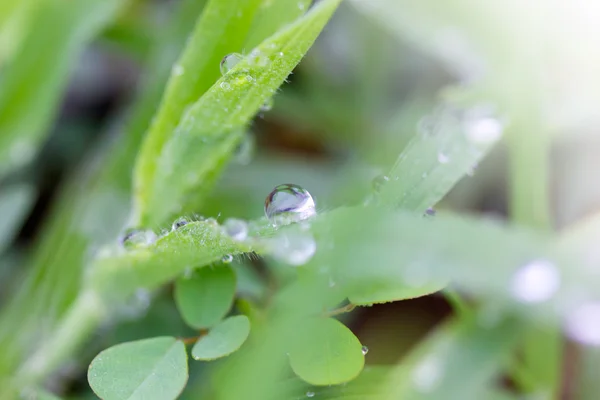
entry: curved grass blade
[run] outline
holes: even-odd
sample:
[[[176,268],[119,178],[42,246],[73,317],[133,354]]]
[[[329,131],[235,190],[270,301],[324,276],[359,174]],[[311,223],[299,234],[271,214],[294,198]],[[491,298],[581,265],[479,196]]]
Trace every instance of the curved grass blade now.
[[[28,162],[37,152],[37,148],[49,126],[59,103],[60,96],[67,82],[68,74],[72,64],[84,47],[118,10],[122,2],[115,0],[84,0],[73,2],[66,0],[49,0],[40,2],[35,11],[30,24],[31,30],[24,39],[20,49],[4,72],[0,89],[0,176]]]
[[[449,107],[442,107],[430,116],[423,119],[422,131],[413,138],[399,157],[387,176],[388,181],[382,184],[379,196],[380,202],[387,205],[395,205],[401,208],[423,212],[437,203],[466,175],[472,173],[478,164],[500,138],[503,128],[500,121],[477,110],[456,110]]]
[[[173,214],[186,211],[189,204],[197,205],[194,199],[211,185],[242,137],[242,130],[264,103],[279,87],[308,50],[342,0],[329,0],[321,2],[305,16],[265,41],[222,78],[194,104],[190,107],[162,150],[156,166],[156,170],[150,190],[137,191],[137,213],[142,226],[156,226]]]
[[[139,153],[134,171],[135,197],[136,209],[141,209],[156,174],[156,162],[165,144],[180,121],[186,109],[201,97],[214,83],[220,76],[219,64],[222,58],[229,53],[241,51],[261,0],[234,0],[228,1],[212,0],[206,5],[202,15],[187,43],[186,48],[174,66],[173,71],[162,99],[161,104],[147,133]]]

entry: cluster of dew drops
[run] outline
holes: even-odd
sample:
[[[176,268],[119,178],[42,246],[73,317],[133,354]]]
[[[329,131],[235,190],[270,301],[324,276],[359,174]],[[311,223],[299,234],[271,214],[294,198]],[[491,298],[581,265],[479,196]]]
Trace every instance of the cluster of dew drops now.
[[[264,208],[265,214],[272,225],[276,228],[294,223],[305,223],[316,214],[316,207],[314,199],[308,191],[300,186],[293,184],[282,184],[275,187],[266,198]],[[265,239],[265,244],[269,252],[276,260],[289,265],[298,266],[306,264],[316,252],[316,243],[305,224],[299,229],[291,230],[279,233],[272,238]],[[214,218],[204,219],[200,217],[199,219],[213,225],[237,242],[244,242],[249,240],[249,227],[246,221],[234,218],[228,218],[221,226]],[[125,232],[120,241],[125,250],[153,244],[159,237],[152,230],[132,229]],[[170,231],[165,231],[164,235],[176,231],[192,221],[186,218],[180,218],[173,223]],[[233,255],[225,255],[222,260],[225,264],[233,261]]]

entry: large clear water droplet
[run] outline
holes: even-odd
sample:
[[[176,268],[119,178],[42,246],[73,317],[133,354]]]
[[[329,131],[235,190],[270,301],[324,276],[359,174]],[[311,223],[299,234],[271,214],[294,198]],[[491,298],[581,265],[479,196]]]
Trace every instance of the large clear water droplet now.
[[[173,231],[176,230],[181,227],[188,224],[189,222],[186,218],[182,217],[180,218],[179,218],[175,221],[174,221],[172,225],[172,229]]]
[[[227,55],[221,60],[220,65],[220,71],[222,75],[226,74],[238,64],[244,57],[244,56],[238,53],[232,53]]]
[[[512,295],[519,301],[526,303],[540,303],[548,300],[558,291],[560,284],[560,275],[558,270],[553,263],[545,260],[535,260],[525,265],[516,272],[511,279],[510,288]]]
[[[569,313],[566,318],[565,329],[566,333],[571,339],[588,346],[600,347],[600,301],[595,301],[582,304]]]
[[[232,238],[237,241],[243,241],[247,238],[248,234],[248,226],[246,222],[242,220],[238,219],[231,218],[226,220],[223,225],[223,228],[226,234]]]
[[[126,248],[132,248],[140,246],[146,246],[151,244],[155,242],[157,238],[156,234],[150,230],[145,230],[132,228],[127,230],[122,236],[120,240],[121,244]]]
[[[283,184],[275,187],[271,193],[267,197],[265,201],[265,213],[268,219],[275,225],[283,225],[304,220],[316,215],[316,210],[315,203],[310,193],[302,187],[292,184]]]
[[[317,247],[314,239],[309,233],[305,232],[292,231],[283,233],[272,239],[270,243],[271,253],[275,259],[289,265],[296,266],[300,266],[306,264],[314,255]]]

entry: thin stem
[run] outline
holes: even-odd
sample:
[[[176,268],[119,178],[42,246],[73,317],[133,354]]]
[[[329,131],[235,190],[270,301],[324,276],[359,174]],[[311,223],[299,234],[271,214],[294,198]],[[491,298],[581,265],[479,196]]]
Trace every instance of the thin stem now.
[[[550,230],[552,226],[549,199],[549,164],[551,139],[549,134],[536,116],[536,110],[529,110],[519,122],[509,138],[510,156],[510,206],[511,216],[514,222],[544,231]],[[562,358],[562,337],[559,328],[549,328],[543,329],[531,328],[524,334],[523,365],[538,387],[549,389],[552,393],[557,394],[560,386],[560,373]],[[523,372],[514,371],[517,377],[522,376]]]
[[[44,379],[76,351],[99,325],[106,315],[105,305],[95,292],[88,291],[80,294],[67,312],[63,319],[48,341],[43,342],[39,348],[25,362],[17,373],[17,382],[27,385],[36,383]]]

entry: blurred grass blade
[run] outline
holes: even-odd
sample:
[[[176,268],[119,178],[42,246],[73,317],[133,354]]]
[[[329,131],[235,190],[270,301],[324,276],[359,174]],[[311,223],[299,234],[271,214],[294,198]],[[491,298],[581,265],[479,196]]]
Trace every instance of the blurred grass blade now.
[[[403,362],[390,375],[387,385],[389,389],[386,399],[468,399],[483,399],[493,385],[493,378],[498,376],[517,343],[521,328],[515,321],[504,321],[492,329],[484,329],[473,320],[466,320],[440,329],[424,342]]]
[[[35,199],[35,191],[31,186],[23,184],[22,185],[8,186],[0,191],[0,214],[2,217],[0,220],[0,254],[12,239],[19,224],[23,223],[23,219],[27,212],[29,212],[32,204]]]
[[[253,23],[248,37],[245,43],[244,51],[249,51],[260,44],[262,41],[276,32],[282,27],[292,22],[308,10],[312,0],[263,0],[262,4]]]
[[[327,0],[321,2],[303,17],[265,41],[248,56],[241,61],[185,112],[183,119],[169,138],[162,151],[158,160],[151,159],[156,168],[151,189],[136,191],[139,220],[143,226],[156,226],[174,214],[188,211],[197,207],[198,198],[205,194],[242,138],[244,128],[268,98],[270,98],[306,53],[337,7],[341,0]],[[148,157],[148,153],[141,153],[140,158]],[[140,165],[149,161],[140,161]]]
[[[155,176],[156,162],[165,144],[181,119],[185,110],[202,96],[207,89],[211,87],[220,75],[220,61],[227,54],[241,51],[257,10],[261,3],[261,0],[211,0],[206,6],[192,34],[189,38],[183,53],[175,65],[160,105],[140,150],[134,172],[134,178],[137,209],[143,208],[145,199]]]
[[[0,176],[28,162],[35,155],[38,146],[47,131],[58,106],[60,98],[66,84],[70,68],[84,47],[118,10],[122,2],[117,0],[81,0],[74,2],[67,0],[48,0],[40,2],[32,18],[29,33],[23,41],[20,49],[4,72],[0,89]]]
[[[423,119],[421,123],[421,131],[413,138],[399,157],[387,177],[388,181],[383,183],[379,194],[380,200],[383,204],[397,205],[401,208],[420,211],[424,211],[438,202],[453,188],[455,184],[467,174],[473,173],[477,165],[502,135],[502,123],[489,115],[487,111],[474,108],[470,110],[458,110],[445,106],[435,111],[432,115]]]
[[[72,302],[80,289],[82,268],[86,253],[115,238],[125,223],[130,205],[131,177],[130,173],[143,135],[159,102],[173,62],[203,8],[205,0],[185,0],[162,31],[148,61],[140,93],[122,134],[108,149],[99,149],[99,155],[106,159],[100,171],[96,164],[74,176],[62,192],[43,232],[33,257],[31,271],[15,297],[0,313],[0,342],[7,351],[0,355],[0,375],[13,372],[20,353],[30,349],[33,340],[47,334],[50,327]],[[111,218],[96,218],[100,210],[106,210],[100,213]],[[28,309],[27,319],[22,315],[21,309]]]

